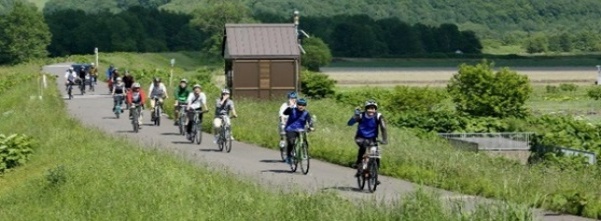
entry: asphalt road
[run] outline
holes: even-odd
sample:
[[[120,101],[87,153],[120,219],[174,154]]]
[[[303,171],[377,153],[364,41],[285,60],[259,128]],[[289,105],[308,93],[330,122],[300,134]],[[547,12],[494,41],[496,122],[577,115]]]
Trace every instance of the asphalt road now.
[[[142,128],[139,133],[133,133],[131,124],[126,115],[117,120],[112,112],[113,101],[108,93],[108,89],[105,83],[99,83],[95,92],[89,92],[84,95],[78,95],[79,89],[74,87],[75,98],[68,100],[64,86],[64,73],[70,64],[56,64],[44,67],[43,72],[59,74],[58,82],[59,88],[63,94],[69,113],[75,118],[80,120],[87,126],[98,128],[110,134],[125,137],[135,142],[141,142],[146,148],[166,150],[180,156],[185,160],[217,170],[224,171],[248,178],[261,184],[284,189],[298,189],[310,192],[329,190],[338,192],[342,196],[352,199],[381,200],[392,202],[404,194],[416,190],[419,186],[410,182],[384,176],[379,176],[382,183],[374,194],[366,191],[358,191],[353,169],[313,159],[310,171],[306,176],[299,172],[291,173],[288,165],[280,161],[279,151],[269,149],[250,144],[234,141],[231,153],[218,152],[216,145],[212,143],[212,135],[204,134],[202,145],[191,144],[184,136],[178,135],[178,128],[173,125],[173,120],[163,117],[161,126],[151,126],[148,109],[144,111],[144,120]],[[422,187],[440,192],[442,198],[459,199],[466,201],[468,205],[478,202],[486,202],[486,199],[458,194],[433,188]],[[536,213],[538,220],[552,221],[569,220],[591,220],[578,217],[538,211]],[[243,113],[239,113],[240,117],[245,117]]]

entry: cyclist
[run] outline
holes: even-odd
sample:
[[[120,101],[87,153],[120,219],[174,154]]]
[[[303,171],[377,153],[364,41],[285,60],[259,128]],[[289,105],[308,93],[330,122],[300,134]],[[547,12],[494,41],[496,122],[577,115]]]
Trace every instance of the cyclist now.
[[[92,84],[97,85],[98,70],[96,66],[95,67],[95,63],[91,63],[90,70],[89,69],[91,79],[91,83],[94,83]]]
[[[237,115],[234,105],[234,102],[230,98],[230,93],[228,89],[223,89],[220,98],[216,100],[216,106],[215,117],[213,121],[213,125],[214,141],[212,142],[216,143],[218,138],[218,134],[222,123],[221,119],[222,117],[226,127],[231,127],[231,122],[229,116],[231,110],[234,119]],[[234,140],[232,133],[230,132],[231,139]]]
[[[185,79],[181,79],[179,85],[176,89],[174,93],[174,95],[176,98],[175,104],[174,105],[175,121],[174,125],[178,125],[179,114],[179,110],[178,106],[181,105],[187,104],[188,98],[191,92],[187,85],[187,80]]]
[[[189,111],[187,115],[188,119],[188,122],[186,126],[186,130],[188,135],[191,133],[193,122],[195,111],[207,110],[208,109],[206,105],[206,96],[204,92],[202,92],[202,87],[198,84],[197,84],[193,86],[193,92],[188,95],[187,100],[187,108]],[[202,121],[202,112],[201,114],[200,112],[198,117],[199,121]]]
[[[352,126],[356,123],[358,123],[357,131],[355,137],[355,141],[359,148],[356,161],[352,168],[359,168],[362,162],[363,156],[366,152],[367,146],[375,145],[377,141],[376,140],[379,134],[378,129],[380,130],[382,139],[382,144],[386,144],[388,140],[385,120],[381,113],[377,112],[378,104],[373,100],[369,100],[365,102],[364,109],[366,109],[362,113],[360,109],[356,109],[353,117],[351,117],[347,124],[348,126]],[[359,176],[359,169],[355,176]],[[378,160],[378,168],[380,164]]]
[[[66,71],[65,76],[65,81],[66,89],[68,89],[68,86],[71,85],[75,85],[75,81],[77,78],[77,74],[75,72],[73,67],[71,67]]]
[[[155,105],[162,105],[164,99],[168,98],[168,96],[166,88],[159,77],[154,77],[153,82],[150,86],[148,92],[149,90],[148,98],[152,100],[150,100],[151,112],[151,117],[153,121],[154,119],[154,109]],[[155,97],[158,98],[158,104],[155,104]]]
[[[125,71],[125,77],[124,75],[123,80],[126,90],[130,90],[132,86],[135,81],[134,77],[130,74],[128,70]]]
[[[85,93],[85,85],[86,87],[85,81],[87,73],[86,74],[85,66],[83,65],[81,65],[79,70],[78,72],[78,76],[80,80],[80,87],[82,88],[82,92]]]
[[[122,102],[124,98],[125,92],[126,92],[125,85],[120,77],[119,78],[118,76],[117,81],[114,86],[112,91],[112,95],[114,99],[113,112],[115,111],[115,108],[117,104],[122,104]],[[123,109],[121,109],[121,112],[123,112]]]
[[[145,95],[144,91],[140,88],[140,84],[136,82],[132,85],[132,89],[133,90],[127,91],[126,100],[129,111],[130,109],[129,114],[130,118],[132,117],[133,113],[133,109],[135,108],[134,104],[142,106],[142,109],[145,102]],[[142,113],[141,113],[138,120],[139,120],[139,124],[141,127],[142,123]]]
[[[280,148],[284,148],[286,144],[286,133],[284,129],[286,123],[287,117],[284,113],[284,112],[287,108],[292,106],[296,104],[297,94],[293,91],[288,93],[288,101],[282,104],[279,110],[279,123],[278,127],[280,135],[280,145],[279,143]]]
[[[309,132],[314,130],[312,119],[309,112],[306,108],[308,102],[303,98],[301,98],[296,101],[296,105],[286,108],[283,114],[289,117],[287,118],[285,129],[288,147],[287,150],[287,156],[286,161],[289,165],[291,162],[291,152],[292,148],[295,144],[296,140],[299,135],[299,131],[304,131],[307,124],[309,125]]]

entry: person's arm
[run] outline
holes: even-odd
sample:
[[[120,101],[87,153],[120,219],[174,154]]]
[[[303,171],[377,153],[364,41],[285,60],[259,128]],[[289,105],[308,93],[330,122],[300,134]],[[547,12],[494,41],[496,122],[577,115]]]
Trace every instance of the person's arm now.
[[[348,126],[352,126],[356,123],[359,123],[361,120],[361,112],[357,109],[356,109],[354,114],[349,120],[347,123]]]
[[[148,91],[149,91],[148,97],[150,100],[151,96],[150,98],[151,95],[151,91],[152,92],[154,88],[154,84],[153,82],[150,86]]]
[[[292,107],[288,107],[284,110],[283,114],[286,115],[290,115],[292,112],[293,108]]]
[[[189,93],[187,99],[186,104],[187,102],[187,109],[191,109],[191,105],[194,98],[194,97],[193,93]]]
[[[161,86],[160,84],[162,91],[164,91],[165,95],[164,93],[165,96],[165,100],[166,99],[170,96],[168,96],[168,92],[165,85],[162,83],[161,82]]]
[[[379,125],[381,133],[382,141],[383,144],[387,144],[388,143],[387,128],[385,121],[384,116],[381,115],[380,117],[380,121]]]
[[[283,103],[280,108],[278,114],[279,112],[279,116],[282,121],[283,121],[283,120],[285,117],[284,112],[288,106],[287,103]]]
[[[310,112],[307,111],[307,118],[306,120],[309,126],[310,131],[311,130],[314,130],[313,119],[312,114],[311,116]]]
[[[115,94],[115,88],[117,87],[113,87],[112,90],[112,96],[116,95]]]
[[[236,117],[237,117],[237,114],[234,106],[234,102],[230,100],[230,104],[233,116]]]

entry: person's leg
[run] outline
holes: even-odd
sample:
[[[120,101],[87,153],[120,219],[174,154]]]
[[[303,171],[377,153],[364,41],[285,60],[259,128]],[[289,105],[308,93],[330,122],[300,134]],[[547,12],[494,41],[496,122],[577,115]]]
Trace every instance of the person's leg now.
[[[187,133],[191,133],[192,125],[193,125],[194,115],[195,115],[194,111],[190,111],[186,112],[186,114],[188,118],[187,124],[186,125],[186,129]]]
[[[151,113],[151,119],[153,119],[154,115],[154,108],[156,104],[155,101],[155,99],[150,99]]]
[[[222,121],[220,117],[215,117],[213,121],[213,131],[214,139],[214,143],[216,143],[218,136],[219,131],[222,123]]]
[[[228,127],[229,129],[229,135],[231,140],[235,139],[233,138],[233,134],[231,128],[231,121],[230,117],[226,115],[226,116],[223,117],[224,123],[227,129]],[[227,134],[226,135],[227,137]]]
[[[176,100],[174,107],[174,121],[175,121],[174,125],[177,125],[179,120],[179,104],[178,106],[179,102],[177,101]]]
[[[286,137],[285,126],[284,122],[280,120],[278,124],[278,128],[280,136],[280,148],[281,148],[285,147],[286,143]]]
[[[287,148],[286,151],[288,160],[287,161],[288,163],[291,156],[292,149],[295,143],[295,141],[297,137],[297,132],[290,131],[286,131],[287,144]]]
[[[364,155],[366,151],[365,142],[366,140],[363,138],[358,137],[354,139],[358,147],[358,151],[356,160],[355,164],[358,168],[361,164],[363,159],[363,155]]]

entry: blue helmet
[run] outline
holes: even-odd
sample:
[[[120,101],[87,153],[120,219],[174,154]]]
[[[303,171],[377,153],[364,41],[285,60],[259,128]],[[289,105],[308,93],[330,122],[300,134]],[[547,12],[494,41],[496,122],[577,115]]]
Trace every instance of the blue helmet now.
[[[297,97],[297,96],[296,92],[293,91],[288,93],[288,98],[291,99],[296,99]]]
[[[303,98],[299,98],[301,99],[298,99],[296,103],[297,103],[297,105],[303,106],[307,106],[307,101]]]

